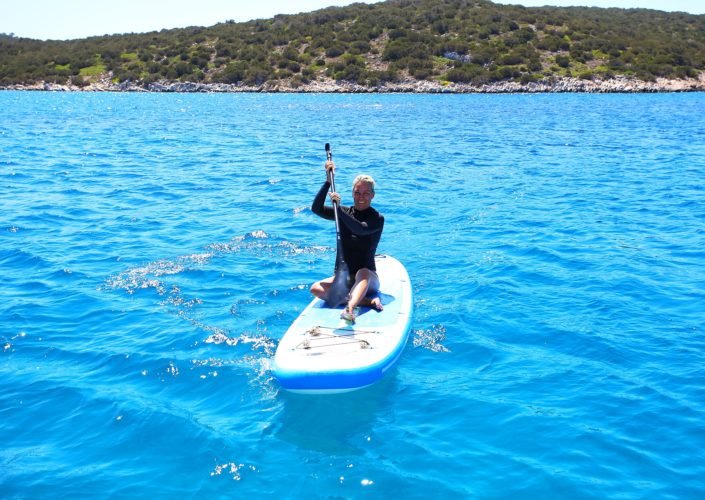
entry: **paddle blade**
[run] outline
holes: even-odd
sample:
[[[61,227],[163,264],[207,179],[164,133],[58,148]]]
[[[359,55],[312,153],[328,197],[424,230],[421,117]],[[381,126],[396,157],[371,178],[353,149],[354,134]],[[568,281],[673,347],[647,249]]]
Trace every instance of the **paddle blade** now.
[[[349,275],[349,270],[347,264],[341,259],[336,266],[334,280],[329,289],[325,299],[326,304],[330,307],[336,307],[347,302],[349,291],[348,285]]]

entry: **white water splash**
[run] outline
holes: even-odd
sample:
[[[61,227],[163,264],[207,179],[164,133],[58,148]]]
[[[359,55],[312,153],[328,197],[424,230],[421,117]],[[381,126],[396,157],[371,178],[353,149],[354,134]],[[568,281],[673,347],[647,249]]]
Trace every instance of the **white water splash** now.
[[[238,481],[242,479],[242,472],[247,471],[256,472],[257,470],[255,466],[242,464],[233,462],[228,463],[216,465],[214,469],[210,474],[212,477],[219,476],[223,474],[230,475],[233,480]]]
[[[429,330],[415,330],[414,335],[413,344],[415,348],[418,347],[424,348],[436,352],[450,352],[450,350],[441,344],[446,338],[446,328],[442,325],[434,325]]]
[[[140,289],[155,289],[160,296],[166,293],[166,287],[159,278],[166,276],[176,275],[193,268],[204,265],[212,259],[213,253],[199,253],[197,254],[188,255],[178,257],[173,260],[161,259],[136,268],[129,269],[115,276],[109,278],[106,284],[109,289],[122,289],[131,294]]]

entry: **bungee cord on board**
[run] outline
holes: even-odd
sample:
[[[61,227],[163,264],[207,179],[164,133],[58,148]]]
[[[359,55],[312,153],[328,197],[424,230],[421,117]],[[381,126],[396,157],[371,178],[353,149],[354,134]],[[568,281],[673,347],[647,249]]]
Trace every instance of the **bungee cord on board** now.
[[[359,344],[361,349],[373,348],[367,340],[360,338],[356,338],[357,335],[379,335],[381,332],[377,330],[352,330],[348,331],[342,330],[343,333],[325,333],[321,330],[327,330],[331,332],[342,331],[338,328],[317,326],[305,331],[311,337],[305,339],[296,345],[295,349],[320,349],[330,347]],[[313,346],[311,340],[337,340],[333,342],[326,343],[318,342]]]

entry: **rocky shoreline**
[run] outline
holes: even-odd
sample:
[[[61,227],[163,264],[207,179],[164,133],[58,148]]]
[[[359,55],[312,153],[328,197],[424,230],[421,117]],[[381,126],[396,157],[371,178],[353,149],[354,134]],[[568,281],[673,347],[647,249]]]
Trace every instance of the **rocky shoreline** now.
[[[304,84],[294,85],[288,82],[270,82],[257,86],[250,86],[242,84],[205,83],[161,81],[145,85],[137,82],[127,82],[115,83],[106,78],[83,86],[42,82],[30,84],[17,84],[0,87],[5,90],[48,91],[71,92],[119,92],[232,93],[243,92],[247,93],[268,92],[297,93],[445,93],[452,94],[475,93],[500,94],[507,93],[647,93],[670,92],[698,92],[705,91],[705,73],[701,73],[698,78],[678,80],[659,79],[651,82],[620,76],[606,80],[586,80],[575,78],[550,78],[531,83],[503,82],[479,85],[432,81],[419,81],[411,79],[372,87],[368,87],[347,81],[317,80]]]

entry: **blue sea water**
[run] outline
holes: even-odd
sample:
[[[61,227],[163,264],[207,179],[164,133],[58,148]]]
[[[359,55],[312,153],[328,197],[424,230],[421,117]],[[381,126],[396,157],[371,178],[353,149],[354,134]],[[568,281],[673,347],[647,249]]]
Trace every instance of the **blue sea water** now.
[[[52,93],[0,91],[0,498],[85,497],[488,498],[698,498],[705,490],[705,94],[609,95],[352,95]],[[310,299],[308,285],[333,271],[335,238],[333,226],[310,212],[310,202],[322,182],[325,142],[332,145],[343,202],[350,202],[349,184],[357,173],[368,172],[378,180],[375,205],[387,218],[379,251],[397,256],[408,268],[415,292],[415,316],[410,341],[396,368],[380,383],[363,391],[333,396],[302,396],[281,392],[268,369],[278,340]]]

